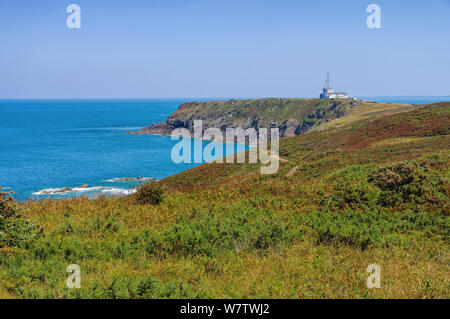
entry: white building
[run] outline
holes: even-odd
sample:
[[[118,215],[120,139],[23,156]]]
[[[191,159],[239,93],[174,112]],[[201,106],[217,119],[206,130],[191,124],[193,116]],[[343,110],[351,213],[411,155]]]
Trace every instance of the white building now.
[[[329,73],[328,71],[327,76],[326,87],[324,88],[322,93],[320,96],[321,99],[325,99],[344,98],[350,98],[350,97],[347,93],[343,92],[337,92],[332,88],[330,86]]]

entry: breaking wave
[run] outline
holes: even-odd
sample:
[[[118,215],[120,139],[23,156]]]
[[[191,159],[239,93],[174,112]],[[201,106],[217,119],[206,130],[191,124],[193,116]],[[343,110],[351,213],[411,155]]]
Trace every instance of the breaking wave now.
[[[111,195],[130,195],[135,193],[136,191],[136,189],[128,189],[110,188],[106,188],[100,191],[103,193],[107,193]]]
[[[70,188],[49,188],[45,189],[32,193],[34,195],[58,195],[74,193],[85,192],[90,192],[102,189],[103,187],[101,186],[97,186],[99,187],[90,187],[82,188],[78,187]]]
[[[126,177],[122,178],[115,178],[104,180],[107,182],[119,182],[136,181],[145,181],[152,180],[152,178],[148,177],[143,177],[133,178]]]
[[[98,197],[102,195],[106,195],[115,196],[113,195],[121,196],[130,195],[135,193],[137,189],[127,189],[110,187],[98,186],[96,187],[92,187],[82,188],[78,187],[72,188],[49,188],[45,189],[32,193],[33,195],[40,196],[64,196],[73,197],[77,195],[87,194],[89,197],[93,198]]]

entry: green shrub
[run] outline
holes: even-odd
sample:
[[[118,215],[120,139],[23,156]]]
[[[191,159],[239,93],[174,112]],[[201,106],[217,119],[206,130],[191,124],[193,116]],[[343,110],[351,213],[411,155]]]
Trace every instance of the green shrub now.
[[[162,186],[157,182],[152,180],[149,182],[143,183],[137,187],[137,191],[134,195],[137,203],[144,205],[158,205],[163,199],[164,190]]]
[[[8,193],[2,192],[0,190],[0,248],[7,247],[28,248],[42,233],[41,229],[36,225],[21,217],[15,201]]]
[[[326,200],[322,202],[322,206],[326,204],[332,208],[336,208],[340,209],[351,208],[355,209],[359,208],[366,209],[370,207],[373,207],[377,200],[377,193],[373,186],[370,185],[367,181],[367,174],[374,168],[360,165],[353,165],[341,171],[337,174],[332,176],[333,190],[330,200]]]
[[[206,213],[197,220],[192,221],[188,217],[183,216],[169,228],[161,233],[153,234],[146,238],[146,249],[149,253],[164,254],[195,255],[203,255],[212,256],[227,252],[233,252],[238,254],[242,250],[254,249],[259,250],[265,250],[269,248],[294,239],[299,234],[289,230],[289,224],[279,216],[268,210],[264,211],[252,210],[243,210],[242,208],[224,216],[215,216]]]
[[[415,161],[406,161],[388,165],[380,168],[373,172],[369,177],[369,182],[371,182],[382,190],[379,201],[383,206],[394,206],[406,202],[422,203],[425,190],[425,182],[429,177],[424,166],[419,166]]]
[[[442,159],[430,158],[419,161],[404,161],[376,167],[372,166],[352,165],[332,175],[330,181],[332,185],[332,193],[321,201],[321,208],[336,211],[349,208],[357,210],[367,211],[384,209],[386,207],[401,209],[415,208],[419,205],[434,205],[435,211],[445,211],[444,207],[448,201],[447,191],[449,182],[444,172],[436,170],[436,168],[442,169]]]
[[[338,213],[315,211],[308,214],[303,214],[297,217],[297,223],[309,226],[315,233],[317,244],[336,245],[345,245],[357,247],[364,251],[368,246],[381,247],[386,247],[400,244],[408,238],[420,236],[424,237],[431,236],[441,237],[444,240],[448,240],[449,236],[448,218],[435,214],[429,213],[425,211],[418,211],[408,210],[404,212],[397,212],[393,213],[372,211],[366,212],[360,212],[349,209]]]
[[[104,295],[106,298],[113,299],[128,299],[133,297],[134,293],[131,280],[124,278],[114,278],[110,284],[105,288],[104,289]]]
[[[387,190],[397,192],[404,191],[404,186],[414,184],[419,184],[425,177],[422,169],[414,162],[407,161],[393,164],[381,168],[375,171],[371,176],[370,180],[381,189],[385,191]]]
[[[163,282],[154,276],[149,275],[149,276],[142,278],[114,278],[99,297],[115,298],[139,298],[143,299],[166,298],[204,298],[208,297],[207,294],[199,292],[195,292],[188,284],[180,280],[171,280],[167,282]]]
[[[160,281],[156,278],[152,276],[148,276],[148,277],[142,279],[138,285],[137,288],[137,293],[139,297],[144,298],[151,298],[156,295],[157,295],[158,291],[159,290],[161,285]]]
[[[319,213],[318,220],[319,222],[312,224],[313,228],[317,231],[317,242],[323,244],[328,244],[339,245],[341,244],[358,247],[364,250],[370,245],[380,246],[384,246],[386,241],[377,222],[385,220],[380,220],[376,214],[360,214],[350,210],[339,214]]]

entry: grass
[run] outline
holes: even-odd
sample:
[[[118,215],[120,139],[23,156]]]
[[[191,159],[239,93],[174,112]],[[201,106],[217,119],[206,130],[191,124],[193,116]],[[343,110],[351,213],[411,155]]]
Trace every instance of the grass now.
[[[5,298],[446,298],[450,296],[449,140],[448,129],[450,104],[442,103],[400,112],[388,111],[384,114],[357,117],[338,127],[331,127],[280,141],[280,156],[285,159],[276,175],[260,176],[258,164],[206,164],[142,188],[143,196],[89,199],[85,198],[33,201],[17,204],[7,202],[18,210],[16,217],[38,226],[42,231],[28,239],[25,245],[0,242],[0,297]],[[82,289],[69,289],[65,286],[67,266],[72,263],[79,264],[82,274]],[[366,267],[374,262],[382,268],[381,289],[366,288]]]
[[[381,103],[363,102],[354,107],[347,106],[344,110],[344,116],[337,118],[321,124],[320,126],[313,128],[313,130],[321,131],[323,130],[342,127],[352,122],[373,117],[381,117],[393,114],[400,113],[417,109],[417,107],[415,106],[401,104]]]

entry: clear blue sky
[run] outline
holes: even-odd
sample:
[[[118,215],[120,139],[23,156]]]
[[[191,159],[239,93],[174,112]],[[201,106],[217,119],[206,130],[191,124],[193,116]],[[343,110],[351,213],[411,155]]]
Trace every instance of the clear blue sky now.
[[[164,97],[316,97],[321,91],[327,70],[331,72],[334,86],[355,96],[392,95],[450,95],[450,0],[444,0],[224,0],[18,0],[0,0],[0,98],[141,98]],[[81,6],[82,29],[68,29],[66,25],[66,8],[71,2]],[[366,7],[372,3],[379,4],[382,10],[382,29],[368,29]]]

